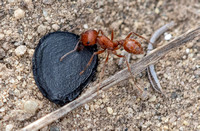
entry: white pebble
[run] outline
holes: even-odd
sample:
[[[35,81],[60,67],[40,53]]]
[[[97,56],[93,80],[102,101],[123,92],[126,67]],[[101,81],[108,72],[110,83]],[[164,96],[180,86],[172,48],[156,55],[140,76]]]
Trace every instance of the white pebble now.
[[[27,100],[24,104],[24,110],[28,113],[35,113],[38,109],[38,103],[36,101],[30,100],[28,102]]]
[[[85,109],[88,110],[89,110],[89,108],[88,104],[85,104]]]
[[[172,35],[167,33],[164,34],[164,36],[165,34],[164,39],[168,41],[169,40],[172,38]]]
[[[55,24],[53,24],[52,27],[54,30],[58,30],[60,28],[59,25]]]
[[[40,25],[39,27],[38,25],[37,31],[39,34],[44,35],[46,32],[46,26],[42,25]]]
[[[20,19],[24,17],[25,15],[25,14],[24,10],[23,10],[19,8],[18,9],[14,11],[14,16],[16,19]]]
[[[15,50],[15,54],[18,56],[20,56],[24,55],[27,49],[28,48],[24,45],[22,45],[18,46]]]
[[[5,108],[3,106],[1,109],[0,107],[0,112],[4,112],[5,110]]]
[[[113,114],[113,109],[111,107],[107,107],[107,111],[109,114]]]
[[[187,55],[188,53],[189,55],[190,50],[188,47],[186,50]]]
[[[156,96],[154,94],[149,100],[149,102],[153,102],[156,101]]]
[[[14,3],[16,1],[14,0],[8,0],[9,3]]]
[[[88,26],[89,25],[85,24],[83,25],[84,29],[88,29]]]
[[[43,0],[42,2],[45,4],[53,4],[54,0]]]
[[[3,33],[0,33],[0,40],[4,39],[4,35],[5,36]]]
[[[32,0],[25,0],[23,1],[27,4],[32,4]]]
[[[14,126],[11,124],[10,124],[6,126],[6,131],[12,131]]]

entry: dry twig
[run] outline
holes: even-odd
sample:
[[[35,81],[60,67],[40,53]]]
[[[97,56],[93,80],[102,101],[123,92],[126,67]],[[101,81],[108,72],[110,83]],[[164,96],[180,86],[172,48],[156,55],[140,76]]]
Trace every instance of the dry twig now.
[[[95,86],[90,88],[83,94],[78,98],[70,103],[47,115],[34,122],[27,126],[22,129],[22,131],[31,131],[40,129],[45,126],[64,116],[69,112],[78,107],[94,99],[97,95],[98,94],[105,90],[106,90],[111,87],[122,81],[131,77],[129,72],[127,68],[118,72],[114,75],[103,81],[100,87],[100,89],[97,88],[98,84]],[[152,51],[146,56],[140,60],[136,63],[131,65],[131,69],[133,74],[135,75],[141,72],[147,68],[147,66],[154,63],[173,49],[182,45],[187,42],[192,40],[197,37],[200,37],[200,27],[188,33],[181,36],[169,43],[160,47],[159,47]],[[98,89],[99,93],[96,93]]]

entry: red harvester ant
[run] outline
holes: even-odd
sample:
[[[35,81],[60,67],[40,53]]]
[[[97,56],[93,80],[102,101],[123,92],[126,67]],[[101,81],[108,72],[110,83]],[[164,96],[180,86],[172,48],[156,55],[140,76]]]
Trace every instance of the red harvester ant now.
[[[132,32],[128,34],[128,35],[125,39],[117,41],[113,41],[113,37],[114,37],[113,33],[113,29],[111,35],[111,39],[105,36],[102,30],[99,30],[98,32],[95,30],[89,30],[83,33],[82,32],[80,39],[73,50],[67,53],[59,59],[62,61],[64,57],[76,51],[77,51],[78,47],[79,47],[79,43],[83,45],[84,46],[91,46],[97,44],[103,49],[96,52],[94,52],[88,63],[84,69],[84,70],[80,72],[80,75],[83,74],[83,73],[91,63],[95,55],[100,54],[107,50],[107,55],[103,68],[102,72],[100,76],[100,81],[99,88],[100,86],[102,77],[104,73],[105,68],[105,64],[107,63],[109,56],[109,54],[113,54],[119,57],[124,57],[125,60],[129,71],[132,77],[134,78],[132,73],[131,72],[130,66],[125,56],[117,54],[116,50],[120,49],[123,46],[126,51],[133,54],[142,54],[143,52],[143,48],[142,48],[140,43],[134,39],[132,39],[129,37],[133,34],[149,42],[148,40],[141,36],[136,33]],[[142,92],[142,90],[138,87],[137,87],[140,92]],[[102,35],[99,35],[100,34]]]

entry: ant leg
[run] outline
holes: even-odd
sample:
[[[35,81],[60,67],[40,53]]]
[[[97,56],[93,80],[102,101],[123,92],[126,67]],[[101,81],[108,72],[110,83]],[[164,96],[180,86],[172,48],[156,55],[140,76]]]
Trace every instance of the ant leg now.
[[[103,36],[104,34],[102,30],[101,29],[100,31],[99,29],[98,34],[101,33]]]
[[[134,77],[131,71],[130,65],[129,64],[125,56],[121,55],[119,55],[115,52],[117,51],[113,51],[112,53],[117,56],[119,57],[123,57],[125,59],[127,66],[132,78],[133,78],[134,81],[134,78]],[[142,93],[143,92],[142,89],[135,84],[138,90]],[[136,82],[134,82],[134,83],[135,83]]]
[[[101,50],[93,53],[93,54],[85,68],[80,72],[80,74],[81,76],[88,67],[91,63],[95,55],[103,53],[105,50],[106,49],[102,50]]]
[[[109,51],[108,51],[106,59],[104,63],[103,68],[100,75],[100,80],[98,88],[99,91],[101,85],[103,74],[104,76],[105,66],[108,61],[109,55],[110,54]]]
[[[112,29],[111,37],[111,41],[113,41],[114,35],[114,33]]]
[[[80,40],[79,40],[76,45],[74,49],[64,55],[60,58],[60,62],[61,61],[68,55],[74,52],[78,49],[78,47]]]
[[[142,36],[134,32],[133,32],[129,33],[129,35],[125,38],[128,38],[133,34],[145,40],[150,43],[151,43],[151,42]]]

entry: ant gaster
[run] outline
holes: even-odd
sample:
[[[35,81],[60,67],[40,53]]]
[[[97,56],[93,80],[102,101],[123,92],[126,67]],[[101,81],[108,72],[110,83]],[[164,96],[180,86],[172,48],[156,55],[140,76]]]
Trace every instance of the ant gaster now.
[[[84,46],[91,46],[96,44],[100,46],[103,49],[96,52],[94,52],[88,63],[84,69],[80,72],[80,75],[84,73],[84,72],[88,67],[91,63],[95,55],[100,54],[106,51],[107,49],[107,56],[104,64],[103,69],[100,76],[100,82],[99,86],[100,86],[102,77],[104,73],[105,67],[105,65],[107,62],[110,54],[113,54],[119,57],[124,57],[125,60],[129,71],[132,77],[134,78],[132,73],[131,72],[130,66],[125,56],[117,54],[116,50],[120,49],[123,46],[126,51],[133,54],[142,54],[143,52],[143,48],[142,48],[140,43],[134,39],[133,39],[129,37],[133,34],[149,42],[148,40],[141,36],[133,32],[129,33],[127,37],[125,39],[117,41],[113,41],[114,34],[112,29],[111,38],[111,39],[105,36],[102,30],[99,30],[98,32],[95,30],[89,30],[83,33],[82,32],[80,39],[73,50],[67,53],[59,59],[61,61],[68,55],[76,51],[77,51],[81,44]],[[140,89],[138,90],[142,92],[142,90],[138,87],[136,88]]]

